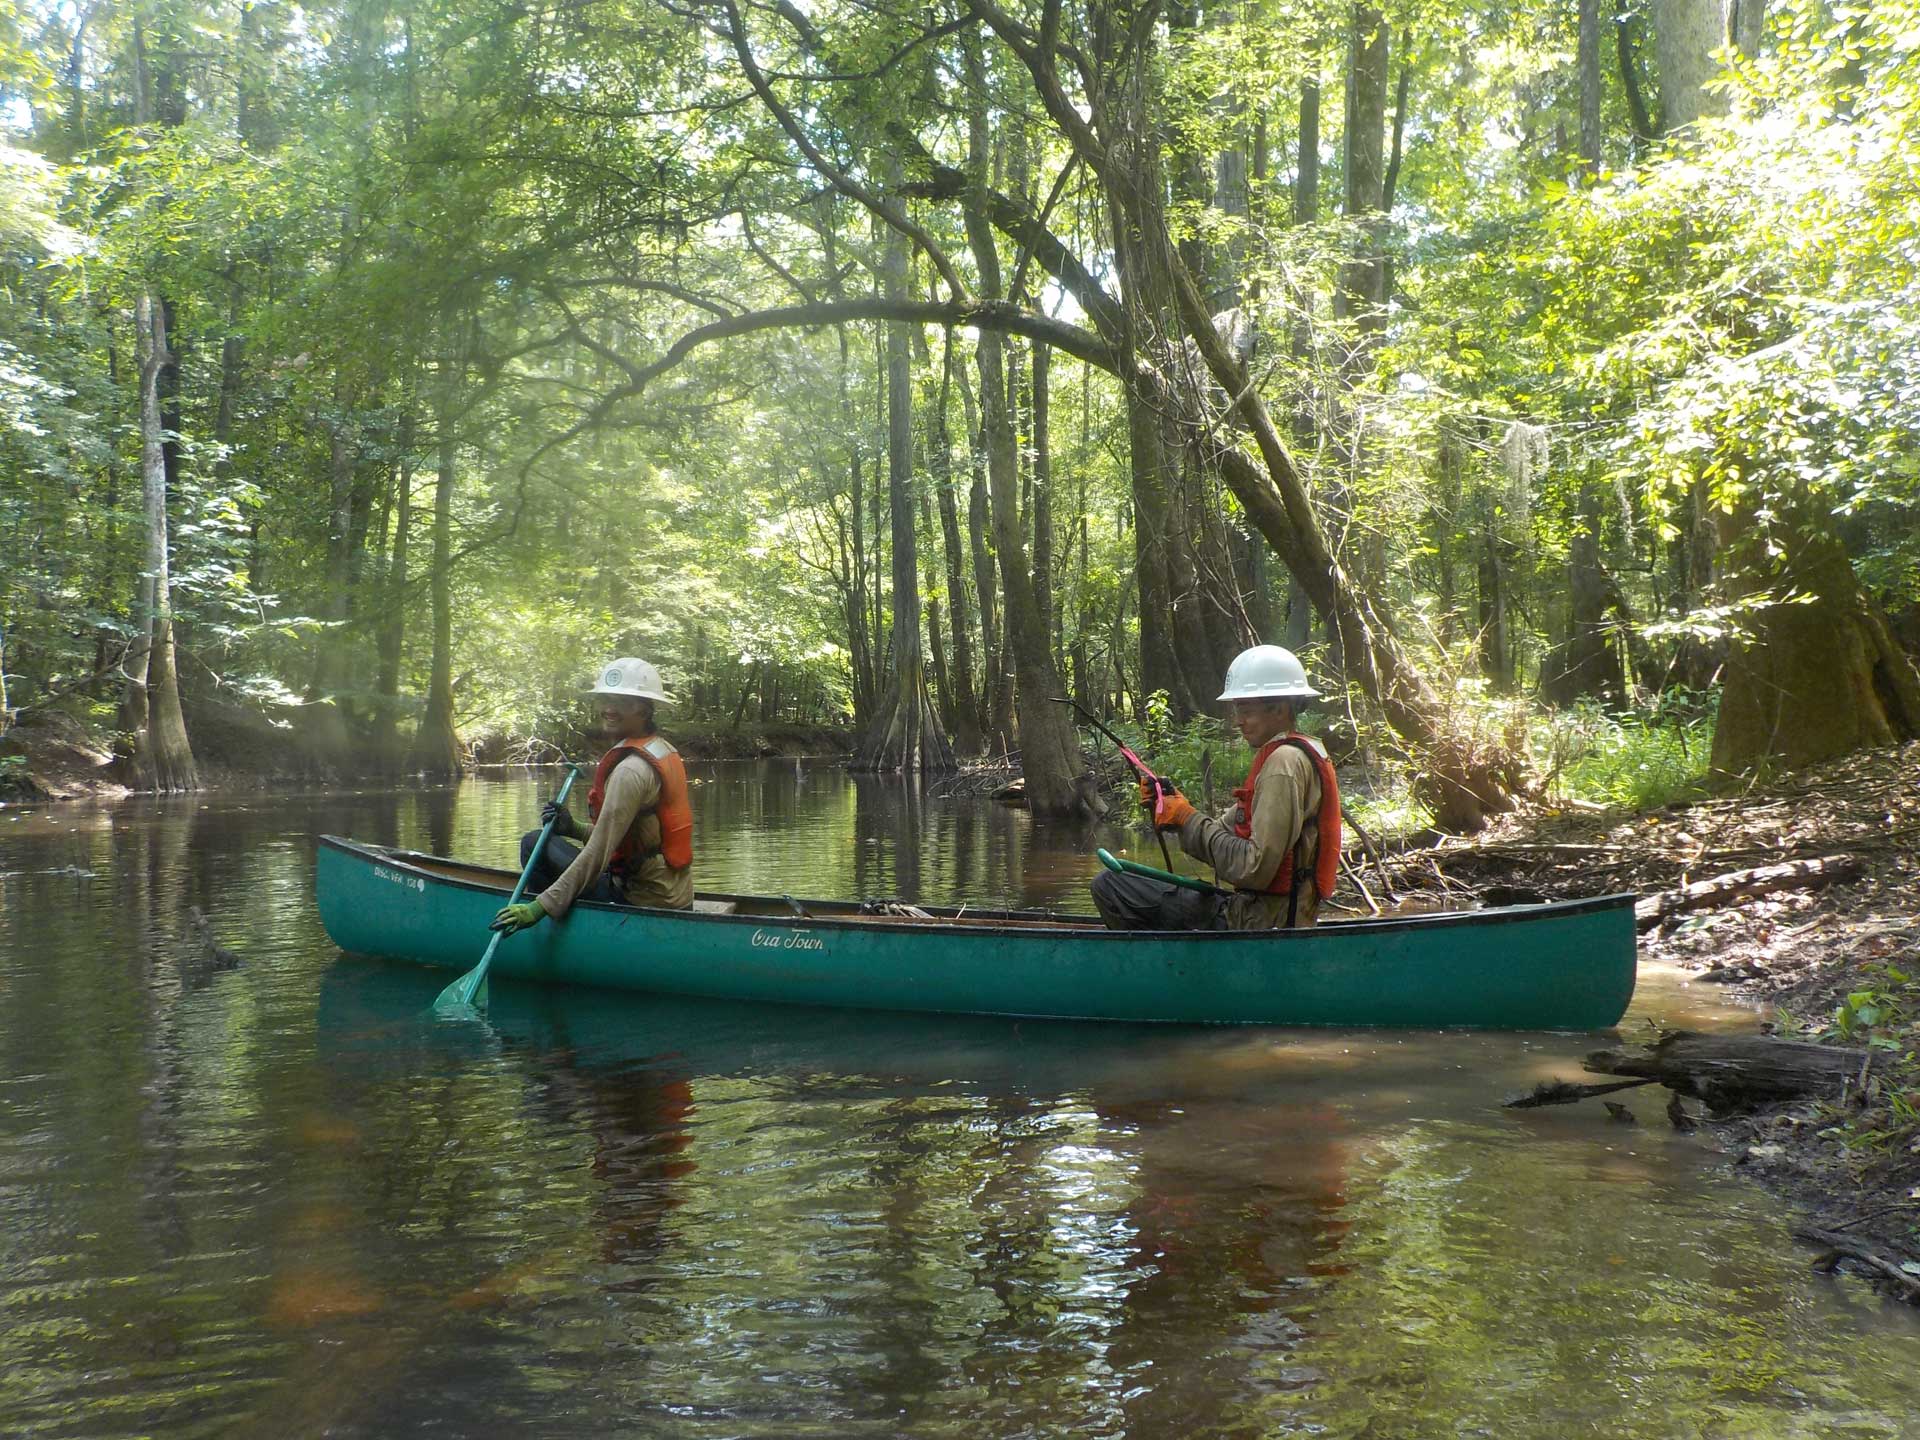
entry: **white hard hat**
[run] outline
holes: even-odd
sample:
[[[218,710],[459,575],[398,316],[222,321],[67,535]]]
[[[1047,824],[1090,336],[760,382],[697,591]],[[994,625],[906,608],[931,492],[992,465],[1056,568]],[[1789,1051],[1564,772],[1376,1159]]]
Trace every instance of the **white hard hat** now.
[[[645,699],[664,703],[669,698],[664,694],[659,673],[651,663],[637,657],[621,657],[610,662],[599,675],[598,683],[587,693],[596,696],[615,696]]]
[[[1319,693],[1310,686],[1302,663],[1291,651],[1275,645],[1258,645],[1240,653],[1230,664],[1219,700],[1268,699],[1304,702],[1320,698]]]

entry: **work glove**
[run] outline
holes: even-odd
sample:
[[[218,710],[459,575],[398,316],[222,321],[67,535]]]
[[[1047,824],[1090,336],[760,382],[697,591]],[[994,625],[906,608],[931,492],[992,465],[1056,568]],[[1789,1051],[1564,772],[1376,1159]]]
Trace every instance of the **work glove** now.
[[[578,833],[578,823],[574,816],[556,799],[549,799],[543,805],[541,811],[541,821],[543,826],[549,823],[553,823],[555,835],[565,838],[574,838]]]
[[[1164,830],[1179,830],[1195,812],[1194,808],[1179,791],[1163,780],[1159,781],[1144,777],[1140,781],[1141,800],[1151,813],[1154,828]]]
[[[489,928],[509,935],[533,927],[546,917],[546,911],[536,900],[506,905],[495,916]]]

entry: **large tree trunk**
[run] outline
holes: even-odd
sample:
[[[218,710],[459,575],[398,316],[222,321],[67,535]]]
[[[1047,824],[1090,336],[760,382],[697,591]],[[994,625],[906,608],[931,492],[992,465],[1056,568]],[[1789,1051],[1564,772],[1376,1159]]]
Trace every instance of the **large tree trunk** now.
[[[1514,680],[1503,552],[1504,543],[1490,518],[1481,534],[1478,561],[1478,645],[1481,671],[1496,692],[1505,693],[1512,689]]]
[[[1320,125],[1321,87],[1317,74],[1302,79],[1298,103],[1298,128],[1292,217],[1296,225],[1318,224],[1320,201]],[[1289,574],[1286,620],[1280,643],[1298,653],[1312,641],[1314,609],[1298,577]],[[1304,287],[1297,289],[1295,301],[1299,314],[1290,339],[1291,352],[1303,375],[1309,373],[1308,362],[1313,350],[1312,293]],[[1318,426],[1311,388],[1303,383],[1292,421],[1296,443],[1310,447],[1314,442]]]
[[[352,413],[355,400],[350,388],[343,384],[335,391],[336,414],[328,419],[329,475],[328,540],[322,614],[330,624],[318,632],[305,718],[307,738],[321,757],[334,765],[344,762],[350,749],[344,710],[336,694],[346,680],[348,666],[346,624],[350,607],[354,484],[360,448]]]
[[[1362,238],[1359,252],[1341,265],[1335,301],[1335,316],[1353,321],[1356,333],[1342,374],[1350,380],[1371,370],[1371,342],[1383,327],[1385,257],[1382,249],[1385,193],[1386,107],[1390,61],[1389,29],[1381,12],[1369,6],[1355,6],[1352,11],[1347,82],[1344,214],[1357,223]]]
[[[942,772],[954,768],[953,754],[929,695],[924,661],[915,528],[918,514],[914,496],[910,337],[904,324],[888,324],[885,335],[885,383],[888,429],[888,493],[892,559],[892,625],[894,685],[880,700],[873,724],[856,757],[854,767],[861,770]],[[890,230],[882,262],[886,293],[890,299],[905,299],[907,287],[907,239],[901,231]]]
[[[128,684],[121,707],[122,723],[130,737],[129,766],[138,786],[168,792],[197,789],[198,777],[179,699],[170,590],[170,554],[167,506],[170,461],[178,466],[162,412],[162,389],[168,375],[177,376],[168,342],[167,303],[152,290],[144,290],[136,301],[135,324],[145,543],[144,565],[137,589],[138,636],[127,666]],[[159,118],[166,127],[177,127],[184,119],[184,93],[175,82],[169,53],[155,72],[149,69],[145,24],[136,17],[132,34],[136,121],[144,126]]]
[[[1078,735],[1067,707],[1052,702],[1061,691],[1025,551],[1018,507],[1017,443],[1007,406],[1002,337],[996,330],[981,329],[976,346],[994,539],[1005,600],[1005,636],[1015,667],[1015,697],[1026,799],[1033,813],[1043,816],[1102,810],[1080,752]],[[998,298],[1003,288],[994,233],[984,215],[969,208],[965,222],[984,297]],[[983,88],[977,88],[969,119],[969,159],[977,183],[985,180],[987,118]],[[968,54],[977,78],[977,53]]]
[[[1663,131],[1671,132],[1692,124],[1705,116],[1725,114],[1727,105],[1725,96],[1708,92],[1707,85],[1720,71],[1713,54],[1726,43],[1726,0],[1652,0]]]
[[[1600,0],[1578,0],[1578,17],[1576,63],[1578,93],[1579,145],[1582,177],[1590,182],[1597,177],[1601,167],[1603,150]]]
[[[1049,431],[1050,417],[1051,349],[1043,342],[1034,343],[1031,354],[1032,493],[1033,581],[1041,631],[1051,645],[1054,628],[1054,608],[1052,548],[1052,463]]]
[[[146,540],[141,592],[143,641],[136,671],[130,666],[130,692],[138,691],[138,700],[126,708],[143,722],[134,735],[130,769],[142,787],[168,793],[198,789],[197,768],[188,737],[178,689],[171,603],[166,464],[159,378],[169,359],[164,303],[149,290],[136,301],[142,477]]]
[[[1196,570],[1192,557],[1182,446],[1165,409],[1134,389],[1127,394],[1137,584],[1139,589],[1139,689],[1143,698],[1164,691],[1177,718],[1195,714],[1212,691]],[[1120,196],[1109,192],[1116,266],[1121,277],[1129,346],[1142,336],[1160,338],[1159,360],[1182,363],[1173,341],[1180,327],[1168,277],[1170,264],[1179,263],[1165,220],[1162,196],[1168,187],[1160,157],[1163,138],[1153,119],[1146,65],[1128,68],[1118,79],[1115,97],[1124,158],[1139,203],[1150,206],[1153,224],[1140,225]]]
[[[1715,771],[1745,774],[1762,765],[1802,768],[1857,750],[1920,736],[1920,672],[1892,634],[1883,614],[1861,587],[1842,546],[1802,521],[1791,538],[1784,568],[1756,579],[1788,602],[1770,604],[1750,613],[1746,636],[1736,641],[1727,659],[1712,756]],[[1779,536],[1786,528],[1778,519],[1769,533]],[[1729,529],[1743,528],[1737,515],[1727,521]]]
[[[943,350],[943,373],[940,402],[933,420],[930,444],[931,476],[936,491],[943,545],[945,583],[953,646],[951,678],[955,716],[952,737],[958,753],[976,755],[981,749],[981,721],[973,675],[974,662],[965,574],[965,561],[960,535],[947,413],[952,365],[951,333]]]
[[[1569,620],[1567,638],[1543,661],[1542,694],[1559,705],[1584,697],[1618,703],[1625,698],[1625,679],[1619,655],[1612,641],[1607,613],[1616,591],[1602,564],[1600,543],[1602,522],[1599,486],[1590,480],[1582,489],[1568,556]]]
[[[399,435],[400,454],[394,481],[395,528],[388,553],[381,594],[382,611],[378,637],[377,708],[374,715],[372,740],[375,763],[385,772],[399,769],[403,756],[398,734],[399,683],[405,643],[409,554],[412,523],[413,445],[413,421],[410,409],[402,418]]]
[[[971,384],[963,373],[959,378],[969,437],[970,481],[968,515],[971,556],[981,624],[982,671],[980,729],[985,743],[1011,748],[1013,741],[1011,669],[1000,622],[998,568],[991,538],[991,509],[988,490],[987,441],[984,426],[977,414]]]
[[[1347,476],[1359,474],[1366,467],[1364,416],[1348,394],[1371,374],[1376,349],[1385,324],[1387,262],[1385,255],[1386,116],[1390,61],[1390,30],[1381,11],[1369,5],[1354,5],[1350,13],[1346,73],[1342,212],[1355,227],[1357,251],[1339,266],[1333,302],[1334,318],[1347,322],[1335,410],[1334,442],[1345,454],[1329,470],[1328,503],[1343,533],[1353,514],[1354,498]],[[1346,663],[1340,625],[1328,616],[1328,665],[1336,675],[1345,671]],[[1346,554],[1343,561],[1377,583],[1377,568]]]
[[[455,726],[452,684],[451,588],[452,578],[451,510],[456,477],[455,388],[464,365],[455,354],[457,342],[449,324],[442,339],[446,349],[437,400],[438,450],[432,540],[431,598],[433,631],[429,686],[425,711],[416,731],[408,762],[411,769],[432,776],[454,776],[464,770],[464,752]]]

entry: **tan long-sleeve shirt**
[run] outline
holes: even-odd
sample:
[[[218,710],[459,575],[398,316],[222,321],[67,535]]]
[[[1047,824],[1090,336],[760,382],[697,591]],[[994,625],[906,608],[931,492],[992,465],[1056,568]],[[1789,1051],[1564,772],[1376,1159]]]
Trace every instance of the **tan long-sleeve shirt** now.
[[[600,813],[571,865],[536,900],[555,920],[565,915],[583,889],[604,873],[622,839],[631,837],[645,861],[627,866],[623,901],[629,905],[664,908],[691,908],[694,892],[690,868],[674,871],[658,852],[661,841],[659,821],[653,810],[661,796],[661,781],[652,766],[636,755],[619,762],[609,775]]]
[[[1253,821],[1249,838],[1239,838],[1232,827],[1243,819],[1237,800],[1218,819],[1197,812],[1184,823],[1179,838],[1186,853],[1211,865],[1219,885],[1236,887],[1225,912],[1229,929],[1281,928],[1287,923],[1289,896],[1265,893],[1290,850],[1295,855],[1295,875],[1302,878],[1295,920],[1296,928],[1313,924],[1320,898],[1311,875],[1317,853],[1317,824],[1322,788],[1315,765],[1296,745],[1277,746],[1261,769],[1253,791]]]

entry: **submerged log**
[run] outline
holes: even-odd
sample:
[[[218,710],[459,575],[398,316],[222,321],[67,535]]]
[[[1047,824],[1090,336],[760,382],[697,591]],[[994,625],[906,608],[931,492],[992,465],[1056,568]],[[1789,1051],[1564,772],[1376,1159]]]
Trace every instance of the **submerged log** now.
[[[1568,1081],[1541,1081],[1527,1094],[1503,1101],[1503,1108],[1533,1108],[1554,1105],[1572,1104],[1584,1099],[1650,1084],[1655,1082],[1649,1078],[1618,1081],[1601,1084],[1580,1084]]]
[[[1583,1067],[1591,1073],[1641,1077],[1657,1081],[1682,1094],[1701,1099],[1719,1113],[1808,1096],[1837,1099],[1866,1082],[1870,1074],[1886,1070],[1892,1058],[1888,1053],[1755,1036],[1726,1036],[1679,1032],[1667,1035],[1649,1050],[1600,1050],[1587,1055]]]
[[[1725,905],[1742,898],[1785,891],[1814,889],[1856,878],[1863,868],[1858,856],[1838,854],[1824,857],[1765,866],[1726,873],[1646,897],[1635,904],[1637,930],[1647,931],[1682,913]]]
[[[191,933],[194,947],[194,959],[197,963],[216,969],[232,969],[241,966],[242,956],[219,944],[209,921],[198,907],[188,907],[188,927]]]

